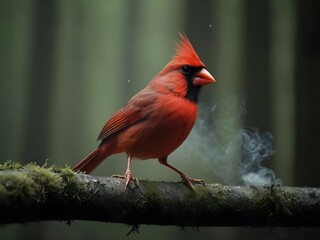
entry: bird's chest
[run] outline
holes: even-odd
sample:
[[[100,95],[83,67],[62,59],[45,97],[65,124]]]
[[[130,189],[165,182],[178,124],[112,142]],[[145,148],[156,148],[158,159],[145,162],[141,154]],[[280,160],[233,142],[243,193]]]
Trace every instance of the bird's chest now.
[[[131,153],[136,157],[142,159],[163,157],[168,155],[181,145],[183,141],[187,138],[195,122],[197,114],[197,105],[188,101],[187,99],[180,98],[167,101],[159,102],[154,106],[154,110],[151,114],[149,118],[134,127],[127,139],[128,147],[125,151]]]
[[[197,113],[197,106],[194,104],[183,104],[175,102],[167,105],[162,113],[158,115],[156,113],[155,117],[157,124],[156,128],[159,128],[159,132],[167,133],[172,138],[179,138],[179,136],[183,136],[191,131],[196,119]],[[187,103],[190,101],[186,101]]]

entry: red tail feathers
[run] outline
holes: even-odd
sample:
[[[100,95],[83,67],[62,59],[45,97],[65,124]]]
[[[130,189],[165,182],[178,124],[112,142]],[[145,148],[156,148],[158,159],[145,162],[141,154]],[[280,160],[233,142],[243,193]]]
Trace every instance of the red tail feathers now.
[[[99,147],[93,151],[86,157],[79,162],[72,170],[77,171],[82,171],[86,173],[89,173],[93,171],[106,157],[105,155],[101,153],[101,148]]]

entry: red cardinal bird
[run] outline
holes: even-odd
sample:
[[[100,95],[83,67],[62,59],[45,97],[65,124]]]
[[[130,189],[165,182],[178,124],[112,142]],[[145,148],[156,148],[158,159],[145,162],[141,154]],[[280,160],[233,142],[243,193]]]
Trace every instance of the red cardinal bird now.
[[[180,34],[181,40],[177,47],[176,53],[172,60],[154,77],[146,87],[130,99],[127,104],[114,115],[111,119],[107,121],[98,138],[101,142],[97,148],[75,166],[72,170],[79,170],[88,173],[92,171],[105,159],[113,154],[124,152],[127,154],[127,167],[124,177],[126,180],[125,189],[131,181],[138,183],[132,176],[130,168],[131,160],[135,158],[143,160],[148,159],[157,158],[161,164],[170,168],[176,172],[181,176],[182,180],[189,188],[193,189],[192,183],[204,183],[202,180],[190,178],[178,169],[167,163],[167,157],[185,141],[195,123],[197,115],[197,104],[200,90],[202,86],[215,82],[214,78],[205,68],[205,66],[199,58],[187,37],[184,35]]]

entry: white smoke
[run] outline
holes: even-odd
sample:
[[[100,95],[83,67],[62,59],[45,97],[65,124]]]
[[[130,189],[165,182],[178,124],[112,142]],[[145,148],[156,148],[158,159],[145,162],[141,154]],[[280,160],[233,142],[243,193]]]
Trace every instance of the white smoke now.
[[[269,168],[262,166],[262,162],[270,157],[275,152],[272,148],[272,143],[273,139],[271,133],[260,133],[257,128],[241,127],[241,119],[246,112],[244,99],[241,97],[234,96],[228,97],[216,102],[211,108],[202,106],[195,126],[186,142],[177,154],[182,154],[188,157],[188,161],[195,160],[197,164],[201,163],[206,168],[212,169],[215,175],[219,178],[226,184],[266,185],[272,184],[281,185],[281,181],[277,179],[274,172]]]

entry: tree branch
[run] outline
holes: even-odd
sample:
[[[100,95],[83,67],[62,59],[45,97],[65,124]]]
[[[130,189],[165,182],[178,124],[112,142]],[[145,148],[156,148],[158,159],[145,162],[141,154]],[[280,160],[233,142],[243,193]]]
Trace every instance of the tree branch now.
[[[135,187],[133,183],[127,192],[124,191],[124,181],[120,179],[107,177],[96,177],[72,172],[69,168],[45,167],[30,164],[23,167],[19,165],[0,165],[0,223],[5,224],[49,220],[86,220],[122,223],[135,225],[144,224],[190,226],[308,226],[320,226],[320,189],[314,188],[280,187],[268,186],[264,187],[248,186],[223,186],[219,184],[206,184],[206,186],[196,186],[194,192],[181,183],[141,181],[139,187]]]

